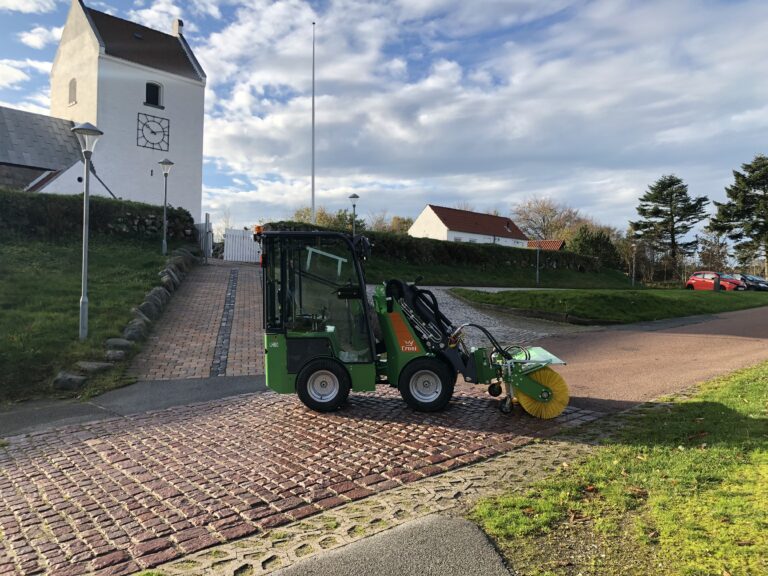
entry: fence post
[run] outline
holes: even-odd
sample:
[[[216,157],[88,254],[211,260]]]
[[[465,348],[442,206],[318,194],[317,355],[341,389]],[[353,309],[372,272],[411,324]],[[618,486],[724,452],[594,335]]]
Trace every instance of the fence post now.
[[[209,237],[210,229],[210,214],[206,212],[205,216],[204,249],[203,247],[204,255],[204,263],[207,264],[208,260],[210,241],[210,235]]]

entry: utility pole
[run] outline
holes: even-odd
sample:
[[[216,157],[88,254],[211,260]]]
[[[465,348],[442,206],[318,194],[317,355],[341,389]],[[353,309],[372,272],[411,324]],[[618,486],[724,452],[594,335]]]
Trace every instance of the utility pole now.
[[[315,189],[315,22],[312,22],[313,29],[312,32],[312,96],[311,141],[311,220],[312,224],[316,224]]]

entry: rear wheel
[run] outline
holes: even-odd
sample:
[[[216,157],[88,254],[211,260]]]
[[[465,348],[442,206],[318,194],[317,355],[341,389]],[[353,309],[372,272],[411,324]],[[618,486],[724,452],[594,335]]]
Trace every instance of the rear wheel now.
[[[347,400],[351,386],[350,378],[346,370],[336,361],[326,358],[320,358],[310,362],[297,374],[296,387],[299,398],[307,407],[320,412],[328,412],[340,408]]]
[[[686,289],[690,290],[694,290],[694,286],[692,284],[688,284],[686,287]]]
[[[413,409],[424,412],[434,412],[443,410],[449,402],[454,391],[455,377],[444,363],[434,358],[425,357],[414,360],[403,369],[400,375],[398,385],[402,398]]]

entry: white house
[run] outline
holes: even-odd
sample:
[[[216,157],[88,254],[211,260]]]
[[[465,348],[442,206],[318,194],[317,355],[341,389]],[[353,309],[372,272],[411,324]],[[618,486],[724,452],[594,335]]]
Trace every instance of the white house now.
[[[429,204],[425,208],[413,223],[408,232],[409,236],[460,242],[483,243],[490,243],[523,248],[527,247],[528,238],[509,218],[457,209],[437,206]]]
[[[182,34],[183,22],[175,20],[171,35],[85,7],[83,0],[73,0],[51,72],[51,118],[7,109],[0,111],[0,120],[14,128],[34,121],[38,127],[36,142],[30,142],[24,130],[15,129],[4,146],[0,146],[0,176],[17,169],[12,175],[17,177],[21,168],[36,170],[36,177],[27,184],[26,189],[40,192],[74,194],[82,191],[82,158],[71,161],[73,142],[60,132],[62,123],[90,122],[104,132],[93,153],[93,162],[97,175],[114,195],[124,199],[162,205],[163,177],[158,162],[166,157],[174,163],[168,182],[168,204],[186,208],[198,222],[201,215],[205,74]],[[91,179],[93,194],[109,194],[97,179]],[[56,138],[57,142],[46,141],[45,133]],[[52,156],[53,146],[59,152]]]

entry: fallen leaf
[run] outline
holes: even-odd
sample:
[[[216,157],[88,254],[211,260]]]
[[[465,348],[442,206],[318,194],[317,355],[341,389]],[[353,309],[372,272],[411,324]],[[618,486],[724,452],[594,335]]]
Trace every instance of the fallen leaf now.
[[[750,546],[754,545],[754,541],[740,541],[736,542],[737,546]]]

